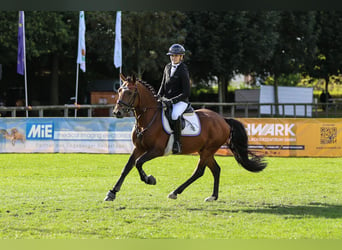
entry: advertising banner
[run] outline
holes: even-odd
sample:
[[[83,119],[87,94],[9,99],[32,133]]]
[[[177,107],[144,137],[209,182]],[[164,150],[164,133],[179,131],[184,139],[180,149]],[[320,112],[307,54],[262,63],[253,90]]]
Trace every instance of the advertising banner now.
[[[0,118],[0,153],[131,153],[133,149],[133,144],[131,140],[131,132],[135,122],[135,117],[121,119],[109,118]],[[268,156],[277,156],[284,157],[289,156],[312,157],[342,157],[342,119],[324,118],[317,119],[313,118],[237,118],[245,125],[250,150]],[[216,154],[223,155],[231,155],[230,150],[224,145]]]
[[[110,118],[4,118],[0,120],[0,153],[15,153],[19,152],[28,153],[53,153],[57,152],[64,153],[130,153],[133,149],[133,145],[131,141],[131,132],[135,122],[135,118],[126,118],[122,119]]]
[[[252,118],[240,118],[239,120],[244,124],[249,138],[249,149],[263,154],[267,156],[290,156],[325,157],[342,157],[342,119],[323,118],[319,119],[309,118]]]

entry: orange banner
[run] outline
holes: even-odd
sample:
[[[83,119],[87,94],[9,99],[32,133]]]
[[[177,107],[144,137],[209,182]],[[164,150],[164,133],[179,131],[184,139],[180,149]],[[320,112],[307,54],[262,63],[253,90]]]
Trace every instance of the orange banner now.
[[[342,157],[342,119],[324,118],[241,118],[237,118],[245,125],[249,140],[249,148],[251,151],[258,152],[266,156],[278,156],[282,157],[289,156],[314,157]],[[231,155],[231,152],[227,149],[222,148],[216,153],[220,154]]]

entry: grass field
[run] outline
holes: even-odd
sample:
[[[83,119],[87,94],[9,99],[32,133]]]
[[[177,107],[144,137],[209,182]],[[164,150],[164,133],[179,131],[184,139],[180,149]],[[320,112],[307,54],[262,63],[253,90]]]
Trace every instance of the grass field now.
[[[216,157],[222,169],[219,201],[207,203],[203,200],[211,195],[213,182],[210,171],[206,171],[204,176],[179,195],[177,200],[168,200],[167,195],[190,176],[198,160],[198,156],[172,156],[156,159],[145,164],[144,168],[147,174],[152,174],[157,180],[157,186],[149,186],[140,181],[137,171],[133,169],[126,179],[114,202],[104,202],[103,198],[116,181],[129,155],[69,154],[0,154],[0,239],[342,239],[342,158],[267,158],[269,165],[262,173],[251,173],[240,167],[232,157]]]

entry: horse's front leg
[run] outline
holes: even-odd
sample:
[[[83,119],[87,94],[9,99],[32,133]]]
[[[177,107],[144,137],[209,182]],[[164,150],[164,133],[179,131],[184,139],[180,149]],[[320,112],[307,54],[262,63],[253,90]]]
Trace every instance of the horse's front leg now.
[[[136,149],[135,149],[130,156],[130,157],[123,170],[118,180],[114,186],[113,189],[108,192],[104,200],[105,201],[112,201],[116,198],[116,194],[119,190],[120,191],[122,185],[125,178],[132,169],[133,168],[138,154]]]
[[[136,164],[135,164],[140,176],[140,179],[147,184],[151,185],[155,185],[156,183],[156,179],[151,175],[147,176],[142,167],[144,163],[157,157],[162,155],[163,150],[150,150],[145,153],[140,157],[136,160]]]

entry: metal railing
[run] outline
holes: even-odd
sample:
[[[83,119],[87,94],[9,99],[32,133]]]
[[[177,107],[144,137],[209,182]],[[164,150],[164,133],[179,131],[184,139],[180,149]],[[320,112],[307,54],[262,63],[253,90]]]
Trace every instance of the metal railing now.
[[[81,116],[92,117],[94,110],[99,109],[108,109],[108,116],[111,115],[115,105],[111,104],[102,105],[98,104],[94,105],[95,104],[83,105],[75,105],[71,104],[69,105],[56,105],[40,106],[18,107],[8,107],[0,106],[0,113],[6,112],[9,113],[11,117],[16,117],[19,112],[23,113],[28,111],[29,117],[44,117],[45,113],[49,112],[49,116],[53,116],[70,117],[74,117],[75,109],[78,117],[82,111],[86,111],[86,113],[82,112]]]
[[[196,109],[199,108],[206,108],[214,110],[224,116],[229,117],[291,117],[342,117],[342,102],[330,103],[290,103],[286,104],[262,103],[222,103],[200,102],[192,102],[192,106]],[[27,110],[29,117],[75,117],[75,109],[78,117],[88,117],[99,116],[96,112],[96,110],[105,110],[106,115],[101,116],[111,116],[115,104],[108,104],[104,105],[100,104],[74,105],[70,105],[31,106],[27,107],[8,107],[0,106],[0,115],[8,117],[24,117]],[[266,114],[262,112],[262,107],[270,110],[270,112]],[[276,107],[278,107],[278,112],[276,112]]]
[[[342,102],[330,103],[288,103],[284,104],[264,103],[208,103],[195,102],[191,104],[195,108],[206,108],[213,109],[222,115],[229,117],[243,117],[247,118],[258,117],[323,117],[342,117]],[[262,112],[262,107],[270,110],[268,114]]]

